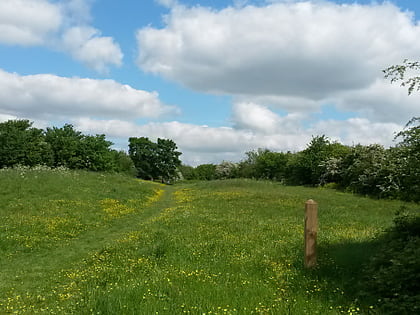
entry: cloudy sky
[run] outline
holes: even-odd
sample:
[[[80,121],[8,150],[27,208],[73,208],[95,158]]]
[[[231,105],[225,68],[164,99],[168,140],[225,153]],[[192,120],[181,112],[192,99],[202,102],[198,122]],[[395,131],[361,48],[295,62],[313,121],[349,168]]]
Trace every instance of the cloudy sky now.
[[[242,160],[246,151],[262,148],[278,151],[295,151],[304,149],[312,136],[323,135],[348,145],[378,143],[386,146],[393,145],[394,132],[401,130],[411,117],[420,115],[420,93],[407,96],[407,90],[384,79],[382,69],[407,59],[420,60],[420,1],[402,0],[383,1],[325,0],[299,1],[287,0],[0,0],[0,121],[11,119],[30,119],[37,127],[58,126],[68,123],[87,134],[104,134],[115,143],[115,148],[126,150],[128,137],[170,138],[174,140],[183,153],[182,160],[189,165]]]

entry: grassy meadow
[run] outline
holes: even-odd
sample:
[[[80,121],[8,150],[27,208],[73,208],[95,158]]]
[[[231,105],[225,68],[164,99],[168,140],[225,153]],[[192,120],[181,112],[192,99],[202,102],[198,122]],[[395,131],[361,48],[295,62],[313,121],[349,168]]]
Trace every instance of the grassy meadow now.
[[[409,210],[416,206],[397,201],[371,199],[322,188],[289,187],[270,182],[243,180],[179,183],[170,187],[117,175],[64,170],[22,169],[0,171],[0,314],[221,314],[375,314],[375,308],[357,295],[363,265],[378,246],[373,239],[392,223],[394,213],[404,205]],[[303,269],[303,218],[305,201],[312,198],[319,203],[318,266],[312,270]]]

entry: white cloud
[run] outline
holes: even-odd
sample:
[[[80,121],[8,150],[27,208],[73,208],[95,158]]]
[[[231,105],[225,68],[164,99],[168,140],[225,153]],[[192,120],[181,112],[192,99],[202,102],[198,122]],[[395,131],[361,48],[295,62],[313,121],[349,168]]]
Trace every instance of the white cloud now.
[[[395,104],[388,102],[380,109],[371,100],[378,95],[373,87],[382,74],[381,70],[408,57],[418,56],[420,52],[420,27],[413,19],[412,15],[389,3],[365,5],[354,4],[342,5],[324,1],[286,3],[282,2],[259,7],[249,6],[216,10],[200,7],[187,8],[177,5],[166,18],[166,27],[159,29],[148,27],[138,30],[137,37],[139,50],[138,65],[144,70],[178,82],[194,90],[234,95],[241,102],[254,102],[274,106],[291,111],[311,111],[333,99],[350,111],[371,112],[370,119],[387,119],[379,112],[389,111],[398,121],[406,119],[406,114],[412,110],[412,105],[405,103],[407,99],[397,105],[407,110],[393,112]],[[358,95],[362,103],[351,102]],[[385,98],[380,96],[378,103]]]
[[[62,22],[62,16],[59,7],[46,0],[0,0],[0,43],[10,45],[22,45],[26,46],[35,45],[43,45],[49,35],[58,31]]]
[[[325,135],[332,139],[347,145],[353,145],[358,144],[367,145],[377,143],[386,146],[391,146],[396,144],[393,141],[396,132],[402,130],[402,125],[391,123],[376,123],[364,118],[351,118],[344,121],[331,120],[321,121],[315,124],[311,130],[314,135]]]
[[[335,103],[338,108],[358,112],[361,117],[366,117],[373,121],[404,123],[408,121],[412,116],[417,115],[420,102],[420,94],[416,93],[408,95],[406,88],[402,88],[397,84],[392,85],[388,82],[382,79],[378,79],[370,85],[359,90],[339,92],[331,98],[330,102]]]
[[[4,122],[10,120],[14,120],[18,119],[18,117],[13,115],[4,114],[0,114],[0,122]]]
[[[91,18],[90,7],[95,0],[67,0],[64,2],[60,3],[60,6],[66,19],[66,23],[71,24],[86,24],[91,22]]]
[[[242,102],[234,104],[233,111],[232,120],[236,128],[250,130],[256,133],[262,133],[267,135],[280,133],[286,131],[291,134],[295,134],[300,132],[300,121],[305,117],[301,114],[295,113],[286,115],[283,118],[266,107],[255,103],[250,103]]]
[[[56,120],[87,116],[112,118],[133,119],[148,117],[158,117],[163,115],[177,112],[176,108],[162,104],[157,93],[137,90],[127,85],[123,85],[111,80],[101,80],[74,78],[66,78],[48,74],[22,76],[6,72],[0,69],[0,97],[2,101],[0,107],[0,114],[22,117],[31,117],[39,119]]]
[[[68,51],[73,57],[90,67],[99,72],[106,72],[109,65],[121,66],[123,55],[119,46],[119,45],[114,42],[113,38],[100,36],[99,30],[89,27],[72,27],[63,34],[63,44],[64,50]]]
[[[121,66],[123,55],[119,46],[112,37],[102,36],[100,31],[90,26],[90,8],[91,0],[72,0],[57,2],[50,0],[0,0],[0,44],[30,46],[39,45],[66,52],[79,61],[98,72],[106,73],[110,66]]]

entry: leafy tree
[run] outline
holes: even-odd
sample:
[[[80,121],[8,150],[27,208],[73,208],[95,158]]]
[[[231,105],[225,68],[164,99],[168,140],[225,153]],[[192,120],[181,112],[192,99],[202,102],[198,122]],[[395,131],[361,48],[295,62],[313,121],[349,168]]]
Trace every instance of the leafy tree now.
[[[138,172],[138,177],[145,179],[152,179],[160,178],[164,181],[168,181],[176,176],[177,167],[181,165],[181,161],[178,159],[181,153],[177,151],[177,145],[171,140],[158,138],[156,143],[153,142],[146,137],[137,138],[133,137],[129,139],[129,154]]]
[[[216,165],[212,164],[204,164],[197,166],[194,170],[195,178],[199,180],[212,180],[216,179]]]
[[[144,179],[150,179],[152,180],[158,176],[158,173],[156,165],[157,163],[157,145],[146,137],[135,138],[134,136],[129,139],[129,154],[137,170],[137,176]]]
[[[137,171],[135,166],[129,155],[126,152],[122,151],[112,150],[111,153],[112,158],[113,162],[113,166],[112,170],[119,173],[124,173],[131,176],[135,176],[137,175]]]
[[[403,130],[397,134],[396,139],[402,139],[397,145],[394,151],[395,169],[395,174],[398,179],[398,182],[400,186],[400,197],[407,200],[420,201],[420,117],[413,117],[407,124],[404,130]]]
[[[53,167],[64,166],[73,169],[80,168],[82,164],[81,158],[79,154],[80,148],[79,150],[80,144],[83,138],[83,134],[81,132],[74,129],[73,125],[69,124],[65,124],[63,127],[59,128],[57,127],[47,128],[45,135],[46,137],[46,142],[51,146],[53,153]]]
[[[51,165],[52,153],[50,145],[45,140],[43,130],[32,127],[32,123],[27,120],[10,120],[0,124],[0,167],[8,167],[20,164],[30,166],[34,166],[40,164],[44,164]]]
[[[237,169],[238,168],[237,164],[228,161],[224,161],[217,165],[215,170],[216,174],[216,177],[219,179],[227,179],[236,177]]]
[[[78,159],[80,164],[77,168],[86,169],[94,171],[109,171],[113,169],[113,162],[114,162],[110,147],[113,142],[107,141],[104,134],[94,136],[90,135],[83,136],[79,144],[77,152]]]
[[[342,166],[342,185],[352,191],[357,193],[382,197],[391,194],[384,188],[389,186],[389,180],[392,179],[392,175],[394,171],[394,166],[390,157],[390,151],[378,144],[368,145],[369,146],[357,145],[351,148],[351,152],[344,160]]]
[[[73,125],[69,124],[65,124],[62,128],[55,127],[47,128],[45,135],[46,142],[48,142],[52,149],[53,153],[53,167],[64,166],[73,169],[86,169],[94,171],[110,171],[113,167],[113,158],[110,147],[113,143],[106,140],[105,135],[98,135],[94,136],[88,135],[83,135],[81,132],[74,129]]]
[[[327,159],[331,157],[332,149],[331,144],[328,138],[323,135],[319,136],[313,137],[307,148],[300,152],[296,157],[292,164],[289,164],[289,169],[291,165],[294,169],[288,171],[292,174],[292,182],[303,185],[315,185],[320,183],[321,176],[325,170],[324,164]]]
[[[187,165],[180,165],[178,168],[180,171],[182,175],[182,179],[188,180],[192,180],[196,179],[195,176],[194,171],[194,167]]]
[[[158,174],[162,179],[163,181],[167,182],[176,177],[177,175],[177,169],[181,164],[179,157],[182,153],[177,151],[177,147],[175,142],[169,139],[163,139],[157,138],[157,164]]]
[[[286,168],[287,162],[291,153],[275,152],[271,151],[267,149],[259,149],[255,151],[251,151],[246,153],[247,159],[241,162],[238,166],[238,175],[242,177],[264,179],[276,180],[280,181],[284,181],[286,174]]]

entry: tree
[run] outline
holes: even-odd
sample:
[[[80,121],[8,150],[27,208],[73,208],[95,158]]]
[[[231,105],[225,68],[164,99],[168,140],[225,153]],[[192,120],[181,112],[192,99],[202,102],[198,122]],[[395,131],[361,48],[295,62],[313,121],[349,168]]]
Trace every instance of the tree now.
[[[144,179],[152,180],[157,177],[157,166],[156,168],[157,160],[157,145],[151,141],[147,137],[143,137],[137,138],[132,136],[129,140],[129,154],[137,170],[137,177]]]
[[[57,167],[62,166],[67,167],[73,169],[79,168],[82,164],[80,157],[78,153],[80,144],[83,138],[83,134],[81,132],[74,129],[73,125],[69,124],[65,124],[62,128],[54,127],[48,127],[45,134],[46,140],[50,145],[52,149],[53,153],[53,165],[51,166]]]
[[[227,179],[236,177],[236,172],[238,167],[237,164],[227,161],[222,161],[221,163],[217,165],[215,170],[216,174],[216,177],[219,179]]]
[[[112,150],[111,153],[113,161],[113,166],[112,170],[119,173],[124,173],[131,176],[136,176],[137,174],[137,170],[133,162],[130,157],[126,152],[122,151]]]
[[[93,136],[91,135],[86,135],[82,138],[78,148],[77,154],[79,157],[80,164],[78,168],[86,169],[94,171],[108,171],[112,170],[114,166],[113,163],[114,162],[110,147],[112,144],[112,142],[106,140],[105,135],[102,134]]]
[[[331,156],[331,144],[328,138],[323,135],[319,136],[313,137],[307,148],[295,155],[295,159],[292,160],[293,164],[289,164],[293,169],[288,171],[292,174],[291,179],[293,183],[303,185],[316,185],[320,183],[321,176],[324,172],[324,167],[323,165],[327,159]]]
[[[416,61],[410,61],[406,58],[401,65],[394,65],[389,67],[383,71],[385,75],[385,78],[390,78],[392,83],[396,82],[401,81],[401,86],[408,87],[408,92],[409,96],[416,88],[417,91],[420,90],[420,76],[415,76],[407,77],[407,74],[410,70],[415,71],[420,71],[420,62]]]
[[[110,147],[113,143],[106,140],[105,135],[83,135],[81,132],[74,129],[73,125],[69,124],[65,124],[62,128],[53,127],[51,128],[47,128],[45,135],[46,142],[51,146],[53,153],[53,167],[64,166],[73,169],[86,169],[94,171],[109,171],[113,169],[113,156]]]
[[[178,159],[181,153],[177,151],[177,145],[171,140],[158,138],[156,143],[153,142],[146,137],[135,138],[135,137],[129,138],[129,154],[138,172],[138,177],[152,180],[160,177],[162,181],[168,181],[176,177],[177,167],[181,165],[181,161]]]
[[[399,168],[398,175],[401,186],[401,197],[408,200],[420,201],[420,179],[419,181],[420,172],[420,117],[413,117],[407,124],[404,130],[397,134],[396,138],[402,138],[402,140],[397,146],[395,151]],[[420,70],[420,61],[410,61],[406,58],[402,64],[391,66],[384,70],[385,78],[391,78],[391,83],[401,81],[401,86],[408,87],[408,94],[410,95],[414,90],[419,91],[420,89],[420,76],[414,76],[411,74]]]
[[[201,164],[194,169],[194,175],[196,179],[201,180],[212,180],[216,179],[216,165],[212,164]]]
[[[179,157],[182,153],[177,151],[177,147],[174,141],[167,139],[163,139],[157,138],[157,165],[158,175],[163,179],[161,180],[167,182],[176,177],[177,173],[177,169],[181,164]]]
[[[194,167],[187,165],[180,165],[178,168],[180,171],[182,175],[182,179],[188,180],[192,180],[196,179],[195,176],[194,171]]]
[[[0,124],[0,167],[8,167],[20,164],[30,166],[34,166],[40,164],[51,164],[52,158],[52,153],[50,145],[45,140],[45,136],[43,130],[32,127],[32,123],[28,120],[10,120]]]
[[[396,135],[396,139],[401,139],[394,150],[396,163],[396,174],[400,188],[401,197],[407,200],[420,201],[420,117],[413,117],[407,124],[404,129]]]

